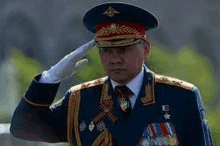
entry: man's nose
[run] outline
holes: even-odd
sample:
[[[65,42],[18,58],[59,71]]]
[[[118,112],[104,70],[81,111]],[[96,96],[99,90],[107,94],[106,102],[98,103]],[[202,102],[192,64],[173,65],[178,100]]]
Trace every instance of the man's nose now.
[[[113,49],[111,55],[110,63],[113,64],[119,64],[123,63],[123,60],[121,54],[120,55],[117,49]]]
[[[119,57],[111,57],[110,62],[112,64],[122,64],[123,63],[123,59]]]
[[[111,56],[110,63],[113,64],[122,64],[123,63],[123,59],[122,54],[121,55],[117,48],[113,49],[112,50],[112,51],[110,55]]]

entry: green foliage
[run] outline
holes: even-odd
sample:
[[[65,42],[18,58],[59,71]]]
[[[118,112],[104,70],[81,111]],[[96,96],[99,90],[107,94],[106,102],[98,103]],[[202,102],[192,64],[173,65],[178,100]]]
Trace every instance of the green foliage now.
[[[40,73],[42,70],[38,62],[37,62],[31,58],[26,57],[22,52],[14,48],[12,48],[11,53],[11,57],[13,61],[16,66],[17,73],[15,77],[17,82],[19,83],[19,86],[16,88],[19,88],[19,92],[21,98],[23,94],[24,94],[30,84],[30,83],[33,79],[33,77]]]
[[[214,94],[218,91],[217,87],[218,83],[216,82],[215,75],[212,65],[209,62],[208,58],[197,53],[192,49],[189,47],[185,47],[181,49],[180,50],[180,51],[176,53],[167,51],[167,50],[168,49],[157,46],[153,48],[152,53],[148,61],[149,67],[149,68],[157,73],[166,75],[178,78],[189,82],[194,84],[199,88],[205,104],[210,104],[214,99]]]
[[[70,144],[68,143],[55,143],[51,144],[47,144],[47,146],[70,146]]]
[[[76,75],[75,73],[76,78],[79,78],[80,82],[83,82],[99,78],[105,76],[106,74],[101,63],[101,60],[99,54],[98,48],[95,47],[88,52],[86,57],[89,61],[89,62],[87,66],[77,71]]]
[[[220,143],[220,138],[219,140],[220,134],[220,124],[219,126],[220,120],[219,116],[220,110],[220,108],[216,109],[218,110],[207,110],[208,120],[211,131],[212,136],[214,143],[214,145],[216,145]]]

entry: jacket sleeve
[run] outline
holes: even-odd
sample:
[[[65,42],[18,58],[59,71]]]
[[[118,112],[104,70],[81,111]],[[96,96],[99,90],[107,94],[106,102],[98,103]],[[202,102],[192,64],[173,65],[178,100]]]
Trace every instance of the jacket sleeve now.
[[[53,143],[58,142],[67,142],[67,112],[68,99],[70,95],[69,90],[64,97],[55,104],[51,105],[55,97],[60,84],[48,84],[38,83],[39,78],[40,80],[40,75],[35,77],[27,91],[17,107],[12,118],[10,130],[11,134],[16,137],[24,140],[49,142]]]
[[[204,105],[199,91],[197,87],[194,87],[193,93],[192,96],[193,96],[192,98],[196,104],[193,106],[195,107],[193,112],[195,116],[192,117],[196,119],[191,119],[193,122],[193,126],[195,126],[196,132],[191,132],[191,139],[193,139],[193,141],[191,145],[195,145],[194,144],[201,146],[213,146],[213,142],[212,141],[210,129],[209,129],[207,117],[205,111]]]

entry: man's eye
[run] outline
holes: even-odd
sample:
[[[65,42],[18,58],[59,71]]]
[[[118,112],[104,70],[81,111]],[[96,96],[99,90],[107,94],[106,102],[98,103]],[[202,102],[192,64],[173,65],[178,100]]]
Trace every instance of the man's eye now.
[[[130,47],[122,47],[121,50],[123,51],[127,51],[131,49]]]
[[[108,53],[112,50],[109,48],[101,48],[102,51]]]

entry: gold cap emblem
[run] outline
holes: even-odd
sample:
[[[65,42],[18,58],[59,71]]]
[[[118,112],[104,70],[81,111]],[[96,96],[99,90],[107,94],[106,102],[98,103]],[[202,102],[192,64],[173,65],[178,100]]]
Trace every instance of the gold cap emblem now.
[[[114,23],[110,25],[110,28],[113,30],[117,29],[116,28],[116,23],[115,25]]]
[[[120,13],[111,7],[109,7],[103,14],[103,15],[107,15],[109,17],[113,17],[114,15]]]

